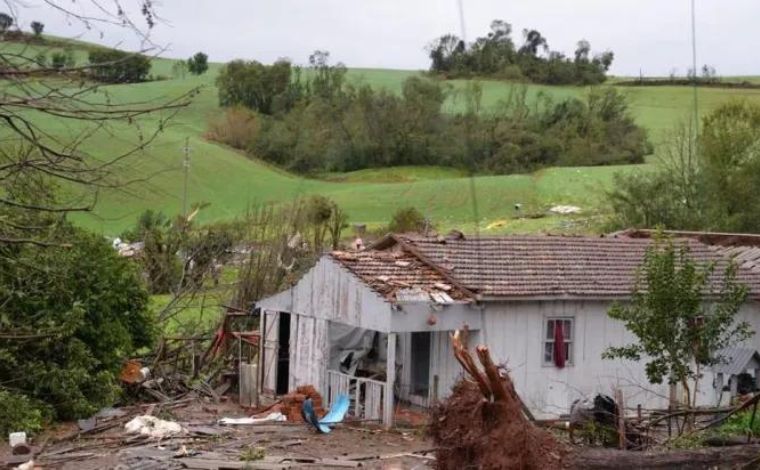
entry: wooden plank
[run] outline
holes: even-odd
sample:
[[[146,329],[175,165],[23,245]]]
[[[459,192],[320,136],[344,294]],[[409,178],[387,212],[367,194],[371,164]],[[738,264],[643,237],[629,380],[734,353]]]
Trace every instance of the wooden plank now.
[[[390,428],[393,424],[394,404],[394,392],[393,394],[396,371],[396,363],[395,359],[396,351],[396,333],[389,333],[387,337],[387,345],[386,382],[384,398],[383,415],[383,423],[386,428]]]
[[[279,345],[279,325],[280,313],[267,311],[263,316],[265,320],[264,338],[263,376],[262,389],[263,393],[274,397],[277,381],[277,365]]]
[[[351,468],[355,468],[362,467],[362,463],[358,461],[354,461],[338,459],[322,459],[317,463],[322,467],[332,467]]]
[[[235,461],[217,460],[190,458],[183,458],[179,459],[174,459],[189,469],[206,470],[233,470],[242,469],[265,470],[276,470],[292,468],[292,465],[283,463],[260,462],[254,461]]]
[[[258,368],[256,364],[252,364],[240,363],[239,382],[239,402],[241,406],[250,407],[258,407],[259,402],[258,393],[258,385],[257,381],[258,375]]]

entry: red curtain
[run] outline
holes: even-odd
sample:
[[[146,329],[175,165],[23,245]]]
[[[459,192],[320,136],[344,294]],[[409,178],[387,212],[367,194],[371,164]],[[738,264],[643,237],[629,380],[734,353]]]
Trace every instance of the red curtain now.
[[[556,320],[554,323],[554,357],[553,357],[555,366],[559,368],[564,368],[567,358],[565,352],[566,348],[565,347],[563,327],[563,322],[560,320]]]

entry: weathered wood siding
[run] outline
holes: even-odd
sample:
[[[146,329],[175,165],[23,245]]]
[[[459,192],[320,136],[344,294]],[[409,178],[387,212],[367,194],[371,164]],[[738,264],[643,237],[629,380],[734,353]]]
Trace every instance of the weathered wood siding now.
[[[431,382],[430,386],[431,394],[431,399],[438,400],[449,395],[453,386],[462,375],[462,371],[461,367],[454,357],[450,336],[452,332],[437,332],[433,334],[431,348]],[[472,350],[475,344],[470,340],[469,347]],[[471,340],[476,338],[471,336]]]
[[[277,356],[279,348],[278,338],[279,330],[279,312],[265,311],[263,317],[264,321],[262,327],[264,330],[264,338],[263,357],[260,363],[262,370],[262,392],[267,395],[272,396],[275,394],[276,384],[277,362]]]
[[[313,268],[292,288],[256,303],[261,309],[285,311],[315,318],[334,321],[349,325],[387,333],[391,325],[391,304],[365,284],[358,278],[328,256],[323,256]]]
[[[483,329],[470,335],[470,348],[481,342],[488,345],[497,363],[504,363],[509,370],[520,395],[535,414],[551,416],[569,412],[570,405],[577,398],[602,393],[612,395],[615,387],[623,390],[627,407],[663,408],[667,407],[668,385],[650,385],[645,374],[644,361],[603,360],[601,354],[608,346],[627,344],[635,339],[621,323],[606,316],[612,302],[598,301],[542,301],[499,303],[488,303],[483,315]],[[575,325],[573,363],[561,369],[543,363],[543,346],[544,324],[546,317],[573,317]],[[446,396],[449,392],[448,388],[462,372],[451,352],[450,345],[442,333],[437,333],[433,343],[431,380],[436,374],[439,378],[439,396]],[[755,302],[742,307],[740,317],[749,322],[758,333],[743,346],[760,349],[760,312]],[[699,403],[712,406],[718,400],[713,391],[712,375],[708,372],[701,381]]]
[[[302,315],[292,315],[291,333],[290,358],[291,356],[289,386],[291,390],[302,385],[313,385],[319,390],[325,390],[327,364],[329,352],[329,342],[327,321]]]

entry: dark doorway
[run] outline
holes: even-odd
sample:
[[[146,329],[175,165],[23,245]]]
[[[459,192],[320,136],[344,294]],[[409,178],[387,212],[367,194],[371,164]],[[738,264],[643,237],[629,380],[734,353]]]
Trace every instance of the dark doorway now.
[[[413,332],[411,338],[411,369],[412,395],[427,397],[429,393],[430,369],[431,334],[427,332]]]
[[[288,393],[289,383],[290,337],[291,327],[291,316],[287,313],[279,313],[279,320],[278,346],[277,361],[276,394],[281,395]]]

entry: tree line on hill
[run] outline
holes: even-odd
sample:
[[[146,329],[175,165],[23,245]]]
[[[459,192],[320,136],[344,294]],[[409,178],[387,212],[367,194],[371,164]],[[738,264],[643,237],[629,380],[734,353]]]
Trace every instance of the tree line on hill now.
[[[433,41],[427,48],[431,60],[430,71],[451,78],[481,76],[519,81],[526,80],[536,83],[556,85],[565,85],[569,84],[584,85],[598,84],[606,81],[606,74],[614,59],[614,52],[608,51],[592,56],[589,41],[580,40],[572,57],[568,57],[558,51],[550,51],[547,39],[536,29],[523,29],[523,44],[518,48],[512,38],[512,25],[502,20],[494,20],[487,35],[478,38],[469,45],[461,38],[453,34],[446,34]]]
[[[614,228],[632,227],[647,228],[661,227],[668,229],[760,233],[760,201],[757,197],[757,189],[760,185],[760,105],[743,102],[734,102],[722,105],[703,118],[697,136],[694,126],[682,126],[675,131],[664,145],[665,154],[656,169],[637,170],[617,175],[613,189],[608,195],[614,214],[613,222]]]
[[[557,101],[543,94],[532,100],[523,86],[515,87],[509,97],[492,110],[484,110],[481,104],[482,89],[478,83],[470,82],[461,91],[437,80],[416,76],[405,79],[400,94],[358,83],[351,83],[346,78],[347,68],[341,64],[329,65],[329,53],[318,51],[311,56],[309,68],[304,71],[283,60],[267,66],[257,62],[233,61],[222,68],[217,80],[220,105],[227,108],[225,115],[209,123],[209,137],[247,151],[256,156],[296,172],[313,173],[405,165],[441,165],[489,173],[525,172],[552,165],[594,165],[642,162],[651,149],[645,131],[636,125],[630,116],[625,98],[613,88],[591,89],[585,97]],[[443,105],[449,97],[464,100],[464,112],[446,113]]]
[[[30,23],[33,34],[32,38],[35,44],[43,44],[53,47],[61,47],[51,51],[41,50],[33,57],[25,57],[21,59],[29,69],[49,69],[54,73],[64,73],[77,74],[88,79],[110,84],[129,83],[136,83],[164,78],[157,76],[151,76],[150,72],[152,64],[151,57],[141,53],[133,53],[120,50],[100,47],[85,47],[88,51],[87,63],[78,64],[74,48],[71,43],[61,40],[42,37],[45,25],[37,20]],[[208,71],[208,55],[203,52],[198,52],[186,60],[177,60],[173,68],[174,75],[183,77],[188,72],[194,75],[200,75]],[[0,12],[0,34],[4,40],[17,41],[26,41],[31,37],[20,30],[10,30],[15,22],[14,18],[6,13]],[[8,68],[5,64],[1,68]]]

